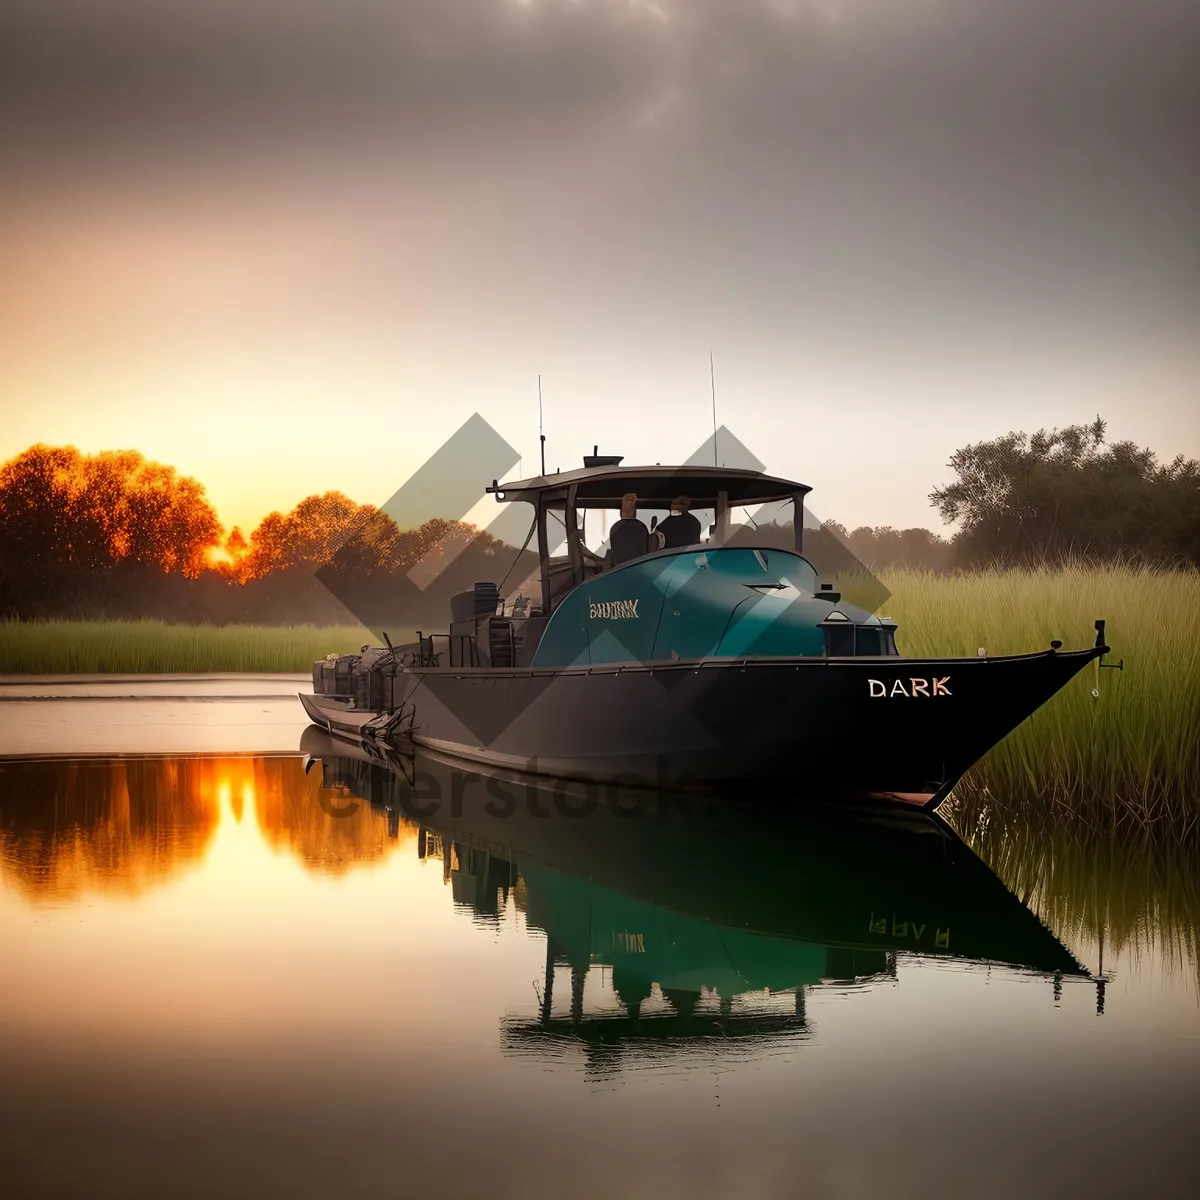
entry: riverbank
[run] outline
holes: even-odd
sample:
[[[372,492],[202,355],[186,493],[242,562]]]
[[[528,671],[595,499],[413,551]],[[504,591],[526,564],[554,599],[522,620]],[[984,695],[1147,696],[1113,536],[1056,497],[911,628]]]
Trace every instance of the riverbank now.
[[[0,621],[0,675],[109,674],[175,674],[311,672],[312,663],[330,652],[353,653],[375,638],[364,627],[304,625],[284,626],[178,624],[147,619],[132,621]]]
[[[296,695],[312,689],[310,672],[266,674],[170,674],[0,676],[0,759],[64,757],[75,759],[159,756],[166,754],[198,755],[295,754],[308,719]]]

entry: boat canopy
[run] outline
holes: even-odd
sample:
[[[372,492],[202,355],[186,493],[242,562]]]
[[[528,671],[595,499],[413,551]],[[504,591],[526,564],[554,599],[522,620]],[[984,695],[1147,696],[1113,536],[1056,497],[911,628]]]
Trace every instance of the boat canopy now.
[[[667,507],[676,496],[687,495],[693,508],[755,505],[800,498],[812,489],[804,484],[744,469],[690,465],[657,465],[649,466],[608,465],[582,468],[500,484],[497,480],[486,490],[501,502],[521,501],[537,505],[540,501],[554,507],[565,503],[573,489],[574,508],[619,508],[623,494],[634,492],[644,507]]]
[[[499,503],[520,501],[534,505],[544,611],[547,615],[563,595],[599,569],[600,560],[585,547],[580,520],[586,510],[620,509],[623,496],[634,492],[641,510],[667,509],[676,497],[685,496],[693,510],[712,510],[715,518],[708,544],[715,548],[724,545],[731,533],[730,509],[790,501],[794,507],[794,541],[796,554],[802,552],[804,495],[812,489],[804,484],[746,469],[696,465],[622,466],[620,456],[600,456],[598,452],[585,458],[585,467],[501,484],[497,479],[486,489]],[[568,552],[560,568],[551,563],[550,513],[563,522]]]

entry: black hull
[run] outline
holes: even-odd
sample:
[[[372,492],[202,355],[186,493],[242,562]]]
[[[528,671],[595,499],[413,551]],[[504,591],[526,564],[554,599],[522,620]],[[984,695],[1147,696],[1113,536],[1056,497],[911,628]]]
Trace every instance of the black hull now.
[[[488,670],[403,669],[391,681],[391,710],[403,710],[405,732],[416,744],[498,767],[560,777],[625,782],[675,790],[748,782],[795,790],[822,788],[934,807],[971,765],[1062,687],[1105,647],[983,659],[904,659],[900,658],[727,660],[551,670]],[[357,741],[371,716],[329,696],[301,697],[313,721],[335,734]]]
[[[414,742],[493,765],[551,775],[609,781],[630,775],[650,786],[677,788],[713,783],[750,782],[859,791],[923,804],[944,794],[963,772],[1103,651],[1100,646],[1086,651],[978,659],[820,659],[719,661],[558,670],[404,670],[393,680],[393,707],[408,706]]]

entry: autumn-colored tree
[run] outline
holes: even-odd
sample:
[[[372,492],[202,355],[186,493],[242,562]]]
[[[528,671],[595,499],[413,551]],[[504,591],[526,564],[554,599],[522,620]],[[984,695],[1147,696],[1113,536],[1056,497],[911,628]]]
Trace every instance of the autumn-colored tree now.
[[[174,468],[149,461],[134,450],[85,455],[73,447],[51,447],[38,444],[0,466],[0,556],[11,566],[51,563],[85,572],[104,572],[126,562],[195,578],[205,568],[208,551],[218,543],[222,528],[198,481],[177,474]]]
[[[247,538],[237,527],[225,537],[200,484],[129,450],[86,456],[73,447],[34,446],[0,467],[0,613],[21,616],[123,617],[149,615],[171,619],[227,621],[344,620],[342,603],[359,596],[363,585],[409,610],[418,599],[424,612],[442,614],[448,593],[496,573],[497,539],[457,520],[432,519],[413,530],[400,531],[389,515],[334,491],[305,498],[288,513],[271,512]],[[419,577],[407,577],[418,562],[423,564]]]
[[[466,545],[484,540],[490,544],[494,539],[466,523],[434,517],[415,530],[400,531],[390,516],[371,505],[358,505],[340,492],[333,491],[303,499],[288,513],[273,512],[263,519],[239,554],[230,540],[225,546],[233,561],[223,569],[229,577],[245,583],[289,570],[326,568],[341,575],[352,576],[407,570],[430,554],[451,558]]]
[[[286,514],[275,511],[267,515],[252,533],[241,554],[236,554],[234,545],[226,544],[234,560],[225,570],[234,580],[248,582],[287,570],[306,568],[313,571],[331,562],[344,549],[355,557],[358,567],[382,566],[388,561],[396,533],[394,524],[387,517],[380,521],[378,511],[373,506],[357,504],[340,492],[332,491],[305,498]]]
[[[240,527],[234,526],[226,538],[223,547],[225,554],[233,561],[237,561],[249,552],[249,544]]]

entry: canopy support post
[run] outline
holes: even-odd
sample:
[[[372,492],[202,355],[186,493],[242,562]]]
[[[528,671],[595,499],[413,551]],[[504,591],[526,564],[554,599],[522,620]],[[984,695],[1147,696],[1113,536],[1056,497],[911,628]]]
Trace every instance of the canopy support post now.
[[[538,549],[542,595],[542,613],[547,616],[551,611],[548,534],[547,522],[548,512],[544,497],[539,495],[537,503],[537,527]]]
[[[569,561],[571,566],[573,583],[576,587],[583,582],[583,559],[577,512],[577,502],[578,484],[572,483],[567,490],[565,517]]]
[[[724,545],[728,539],[730,531],[730,511],[727,490],[719,490],[717,494],[715,516],[715,527],[714,541],[717,546]]]

